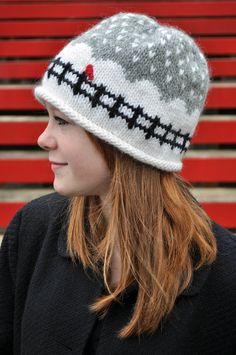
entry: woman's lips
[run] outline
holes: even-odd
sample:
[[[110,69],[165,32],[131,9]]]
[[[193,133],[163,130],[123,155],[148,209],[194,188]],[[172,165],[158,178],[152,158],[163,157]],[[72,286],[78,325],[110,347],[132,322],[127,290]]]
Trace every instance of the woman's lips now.
[[[69,164],[67,163],[62,163],[51,161],[50,160],[52,170],[58,169],[63,167]]]

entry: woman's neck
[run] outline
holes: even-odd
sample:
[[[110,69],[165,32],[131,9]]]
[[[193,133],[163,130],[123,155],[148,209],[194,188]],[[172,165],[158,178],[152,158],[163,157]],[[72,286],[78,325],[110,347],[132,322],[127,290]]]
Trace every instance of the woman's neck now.
[[[119,282],[121,274],[121,262],[120,251],[118,247],[116,246],[113,252],[113,254],[111,260],[111,276],[110,281],[112,286],[114,286]]]

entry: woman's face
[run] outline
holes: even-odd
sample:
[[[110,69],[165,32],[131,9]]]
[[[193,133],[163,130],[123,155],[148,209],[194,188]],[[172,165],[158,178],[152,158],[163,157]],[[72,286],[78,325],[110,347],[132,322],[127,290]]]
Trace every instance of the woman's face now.
[[[60,111],[48,103],[44,103],[49,115],[49,120],[47,126],[38,139],[38,145],[43,149],[49,151],[49,157],[54,175],[54,180],[53,184],[54,188],[59,194],[70,197],[78,195],[96,195],[103,196],[107,193],[110,178],[110,174],[104,158],[91,141],[83,128],[73,122]]]

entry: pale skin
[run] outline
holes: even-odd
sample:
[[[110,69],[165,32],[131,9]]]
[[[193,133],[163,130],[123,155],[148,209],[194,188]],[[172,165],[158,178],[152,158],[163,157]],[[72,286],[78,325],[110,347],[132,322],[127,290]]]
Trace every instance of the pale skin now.
[[[49,118],[48,123],[45,129],[38,138],[38,145],[48,152],[49,161],[53,163],[52,168],[54,175],[53,188],[61,195],[69,197],[83,195],[98,195],[103,202],[107,192],[110,180],[110,173],[105,161],[101,154],[96,148],[89,138],[84,129],[80,126],[74,123],[64,114],[51,104],[45,102],[45,106],[48,112]],[[112,286],[116,284],[120,278],[121,262],[119,250],[117,246],[112,256],[111,275],[111,280]],[[109,219],[109,209],[103,208],[104,218]]]

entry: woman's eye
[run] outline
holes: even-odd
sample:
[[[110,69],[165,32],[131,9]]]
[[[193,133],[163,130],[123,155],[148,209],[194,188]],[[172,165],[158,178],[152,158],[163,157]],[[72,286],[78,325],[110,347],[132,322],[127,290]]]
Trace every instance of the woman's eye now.
[[[53,116],[56,121],[57,121],[58,125],[64,125],[68,124],[68,122],[61,118],[57,116]]]

